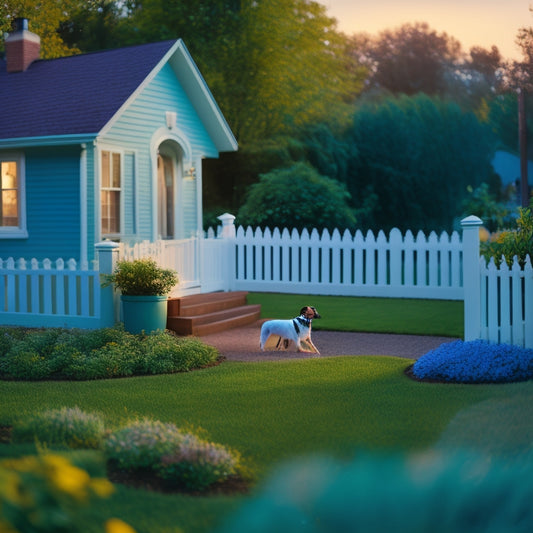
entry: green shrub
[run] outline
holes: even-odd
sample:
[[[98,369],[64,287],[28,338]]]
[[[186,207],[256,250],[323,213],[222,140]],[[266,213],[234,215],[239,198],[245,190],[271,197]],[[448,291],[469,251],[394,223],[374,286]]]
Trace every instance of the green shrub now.
[[[31,442],[35,441],[47,446],[53,445],[66,446],[70,448],[99,448],[103,438],[105,430],[103,418],[98,414],[84,412],[77,407],[70,408],[64,407],[60,409],[47,410],[24,419],[13,426],[12,438],[14,442]]]
[[[184,437],[181,431],[173,424],[147,419],[143,419],[134,422],[110,434],[104,443],[104,451],[109,462],[115,467],[120,470],[154,469],[163,455],[171,454],[177,448]]]
[[[194,490],[202,490],[237,473],[241,456],[221,445],[206,441],[189,432],[183,432],[174,425],[148,419],[144,419],[132,423],[110,434],[104,444],[104,452],[111,467],[121,471],[146,471],[162,479],[172,486]]]
[[[204,344],[199,339],[178,337],[168,332],[155,332],[150,335],[133,335],[126,332],[120,327],[97,330],[65,330],[60,328],[47,330],[24,330],[24,335],[20,334],[20,328],[5,329],[2,336],[4,350],[0,354],[0,376],[4,379],[29,380],[54,379],[72,379],[79,380],[96,379],[188,371],[192,369],[204,367],[215,362],[219,355],[215,348]]]
[[[517,256],[520,266],[524,267],[527,255],[533,262],[533,205],[529,208],[519,208],[519,215],[516,220],[517,230],[505,231],[496,235],[490,240],[481,243],[481,253],[488,262],[492,257],[496,265],[500,265],[503,257],[509,267],[512,266],[514,256]]]
[[[250,186],[245,202],[239,210],[237,217],[239,225],[274,229],[274,227],[302,230],[307,229],[354,229],[356,221],[354,211],[349,205],[350,195],[343,183],[321,175],[311,166],[300,161],[287,168],[280,168],[260,176],[260,181]]]
[[[180,444],[178,449],[171,454],[163,456],[156,468],[158,476],[174,485],[184,486],[188,489],[197,490],[202,490],[217,482],[222,481],[235,474],[239,461],[238,455],[221,445],[200,440],[189,433]]]
[[[133,261],[123,260],[118,262],[112,274],[105,276],[103,286],[114,284],[116,289],[120,290],[122,295],[167,295],[178,282],[178,277],[175,271],[162,268],[152,258],[142,258]]]

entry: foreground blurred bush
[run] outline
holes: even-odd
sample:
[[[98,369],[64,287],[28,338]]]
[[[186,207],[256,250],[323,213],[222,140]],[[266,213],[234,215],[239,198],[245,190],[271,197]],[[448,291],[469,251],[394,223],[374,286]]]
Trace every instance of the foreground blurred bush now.
[[[86,471],[74,465],[62,456],[51,454],[38,455],[0,461],[0,532],[43,533],[74,533],[84,529],[76,520],[77,509],[88,504],[95,498],[105,498],[111,495],[114,489],[112,484],[105,478],[91,478]]]
[[[303,460],[287,465],[274,474],[247,504],[216,533],[352,533],[356,532],[375,533],[530,533],[533,522],[533,456],[512,462],[503,462],[487,456],[430,452],[409,457],[397,456],[362,455],[350,463],[318,458]]]

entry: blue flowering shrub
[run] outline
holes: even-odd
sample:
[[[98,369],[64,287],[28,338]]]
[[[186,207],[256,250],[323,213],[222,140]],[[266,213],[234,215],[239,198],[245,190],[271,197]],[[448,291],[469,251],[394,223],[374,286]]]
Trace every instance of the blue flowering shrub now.
[[[416,379],[458,383],[499,383],[525,381],[533,378],[533,350],[506,344],[492,344],[486,341],[478,340],[466,342],[460,340],[443,344],[437,348],[428,352],[417,360],[412,367],[412,373]]]

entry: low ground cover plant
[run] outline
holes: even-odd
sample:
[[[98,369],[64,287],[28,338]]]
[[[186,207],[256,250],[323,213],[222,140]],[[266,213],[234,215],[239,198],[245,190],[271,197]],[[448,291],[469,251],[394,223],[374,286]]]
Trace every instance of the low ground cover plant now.
[[[104,420],[101,414],[84,412],[79,407],[64,407],[59,409],[49,409],[24,418],[14,426],[12,433],[12,442],[35,442],[45,446],[64,446],[70,448],[100,448],[105,432]]]
[[[178,337],[168,332],[155,332],[149,335],[134,335],[124,331],[122,327],[118,327],[92,330],[52,328],[46,329],[24,330],[6,327],[0,328],[0,379],[29,380],[60,379],[81,380],[98,379],[139,375],[181,372],[212,365],[217,361],[218,353],[216,349],[203,343],[195,337]]]
[[[449,343],[445,343],[421,357],[415,362],[412,368],[413,375],[418,379],[460,383],[500,383],[525,381],[533,378],[533,350],[506,344],[492,344],[482,340],[466,341],[459,340]]]
[[[167,486],[195,490],[202,490],[218,482],[225,481],[230,477],[239,474],[240,458],[238,453],[218,444],[207,441],[190,432],[184,432],[173,424],[147,419],[134,422],[110,434],[104,443],[104,452],[112,469],[135,474],[151,474],[165,482]]]

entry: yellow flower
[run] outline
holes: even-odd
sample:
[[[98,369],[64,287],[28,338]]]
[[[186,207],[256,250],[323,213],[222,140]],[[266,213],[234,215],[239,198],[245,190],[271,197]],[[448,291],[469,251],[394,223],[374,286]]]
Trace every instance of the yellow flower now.
[[[105,533],[136,533],[134,529],[128,524],[117,518],[111,518],[106,521],[105,526]]]
[[[485,227],[481,226],[480,226],[479,230],[479,234],[480,242],[485,242],[489,240],[490,238],[490,234],[488,230]]]
[[[0,469],[0,501],[3,500],[9,501],[13,503],[20,503],[20,499],[21,497],[19,487],[20,489],[20,479],[17,473]]]
[[[59,490],[79,500],[84,500],[87,496],[87,490],[90,480],[89,474],[85,471],[72,465],[63,457],[52,455],[42,457],[46,467],[49,471],[49,478],[53,486]]]
[[[91,480],[90,486],[93,492],[98,496],[102,498],[109,497],[115,490],[114,485],[108,480],[104,478],[96,478]]]

